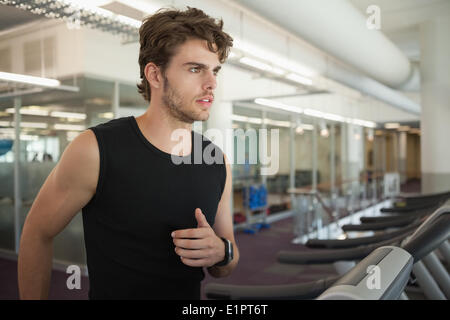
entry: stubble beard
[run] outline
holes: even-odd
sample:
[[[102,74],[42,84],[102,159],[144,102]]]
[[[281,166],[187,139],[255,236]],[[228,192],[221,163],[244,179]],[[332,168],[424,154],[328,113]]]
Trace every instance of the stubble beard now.
[[[164,93],[162,99],[163,103],[168,107],[167,109],[170,116],[179,121],[191,124],[195,121],[205,121],[209,119],[209,114],[205,117],[198,113],[194,111],[188,110],[188,106],[183,104],[183,100],[180,94],[176,90],[171,87],[167,78],[163,74],[164,82]]]

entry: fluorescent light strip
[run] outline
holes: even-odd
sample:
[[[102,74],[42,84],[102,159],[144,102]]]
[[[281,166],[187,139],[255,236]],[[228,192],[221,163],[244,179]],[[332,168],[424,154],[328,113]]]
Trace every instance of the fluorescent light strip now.
[[[86,119],[86,114],[82,113],[63,112],[59,111],[52,111],[50,114],[50,116],[55,117],[69,118],[82,119],[82,120]]]
[[[53,128],[56,130],[62,130],[77,131],[81,131],[85,130],[85,126],[79,125],[61,124],[54,124]]]
[[[30,109],[22,107],[21,109],[20,107],[20,114],[31,115],[44,116],[48,116],[49,112],[45,110],[34,109]],[[15,109],[13,108],[8,108],[7,107],[6,112],[13,114],[15,113]]]
[[[400,127],[400,124],[398,123],[387,123],[383,126],[387,129],[396,129]]]
[[[39,128],[44,129],[48,127],[48,124],[44,123],[34,122],[22,122],[20,123],[21,127],[30,128]],[[11,127],[9,126],[15,127],[15,122],[1,121],[0,122],[0,126]]]
[[[242,122],[246,122],[256,124],[262,124],[262,120],[259,118],[250,117],[237,115],[232,114],[231,117],[232,120],[235,121]]]
[[[135,0],[131,1],[127,0],[115,0],[128,6],[141,11],[148,14],[150,13],[154,13],[161,7],[154,4],[139,0]]]
[[[253,59],[246,57],[242,57],[244,58],[239,59],[239,62],[247,65],[261,70],[266,71],[279,75],[281,75],[285,73],[282,69],[270,66],[270,65]]]
[[[106,113],[102,113],[98,114],[98,116],[99,118],[112,119],[114,118],[114,113],[112,112],[104,112]]]
[[[35,135],[31,135],[21,134],[20,136],[20,140],[25,141],[37,141],[39,138],[39,136]],[[3,134],[2,138],[6,138],[8,139],[15,140],[15,133],[13,132],[11,133],[9,133]]]
[[[0,72],[0,80],[16,82],[21,83],[31,84],[40,86],[51,87],[56,87],[60,85],[60,81],[54,79],[44,78],[26,75],[4,72]]]
[[[292,124],[288,121],[281,121],[269,119],[266,118],[264,122],[267,124],[275,126],[286,127],[290,127],[291,125]]]
[[[300,108],[293,106],[288,105],[268,99],[258,98],[253,101],[257,104],[258,104],[271,107],[282,110],[290,112],[299,113],[299,114],[303,113],[303,110]]]
[[[290,80],[301,84],[308,85],[312,85],[313,81],[310,79],[299,75],[297,74],[291,73],[287,75],[286,74],[286,78]]]
[[[345,122],[371,128],[376,128],[376,123],[374,122],[364,120],[348,118],[343,117],[339,115],[328,113],[323,112],[315,109],[306,109],[304,110],[300,108],[293,106],[288,105],[268,99],[258,98],[253,101],[257,104],[266,106],[271,107],[282,110],[301,114],[304,113],[305,115],[339,122]]]
[[[114,12],[99,7],[91,4],[90,1],[70,0],[62,0],[62,1],[72,6],[80,9],[85,11],[89,11],[95,14],[109,18],[114,19],[122,23],[130,26],[135,28],[139,28],[141,26],[142,22],[138,20],[118,14],[112,13]]]
[[[352,123],[357,125],[370,128],[374,128],[376,127],[376,123],[369,121],[357,119],[352,119]]]
[[[20,123],[21,127],[32,128],[39,128],[44,129],[48,127],[48,125],[47,123],[31,122],[22,122]],[[14,126],[14,122],[11,122],[12,126]]]
[[[254,45],[245,41],[241,41],[239,38],[235,38],[233,42],[233,48],[241,51],[245,54],[248,54],[264,61],[270,61],[274,66],[297,73],[301,75],[311,77],[318,73],[310,68],[305,66],[274,53],[267,50]]]
[[[263,122],[262,118],[257,118],[242,116],[233,114],[231,117],[232,121],[245,122],[257,124],[262,124]],[[284,121],[274,120],[266,118],[263,123],[270,125],[281,127],[291,127],[291,122],[287,121]],[[308,127],[304,128],[309,130],[313,130]],[[307,126],[309,125],[304,125]]]

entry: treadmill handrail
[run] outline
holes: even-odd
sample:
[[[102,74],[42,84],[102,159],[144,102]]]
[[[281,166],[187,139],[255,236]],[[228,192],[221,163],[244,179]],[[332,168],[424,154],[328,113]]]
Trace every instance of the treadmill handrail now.
[[[300,283],[279,285],[236,285],[228,284],[210,283],[206,284],[204,289],[207,298],[214,299],[250,300],[255,299],[269,299],[273,300],[288,299],[313,299],[329,287],[338,280],[341,276],[333,276],[304,283]]]
[[[305,245],[310,248],[319,249],[327,249],[348,248],[360,246],[378,242],[393,238],[399,235],[404,234],[411,232],[417,228],[420,224],[420,221],[410,225],[394,231],[386,231],[379,235],[364,237],[353,238],[340,240],[336,239],[309,239]]]
[[[382,246],[399,244],[405,237],[412,232],[412,230],[393,238],[379,242],[354,248],[336,249],[322,249],[310,250],[302,252],[294,251],[289,251],[283,250],[279,252],[277,258],[279,262],[289,264],[324,264],[339,261],[353,261],[362,259],[369,254],[375,249]]]

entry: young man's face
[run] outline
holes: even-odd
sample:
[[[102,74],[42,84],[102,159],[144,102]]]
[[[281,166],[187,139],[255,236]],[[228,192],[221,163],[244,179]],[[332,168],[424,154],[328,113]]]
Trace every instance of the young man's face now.
[[[214,91],[216,87],[216,75],[220,68],[220,63],[217,53],[211,52],[208,48],[206,40],[192,39],[179,46],[174,56],[173,56],[165,73],[162,101],[168,108],[170,115],[181,122],[191,123],[195,121],[206,121],[209,117],[210,110],[214,97]],[[201,101],[205,99],[209,101]]]

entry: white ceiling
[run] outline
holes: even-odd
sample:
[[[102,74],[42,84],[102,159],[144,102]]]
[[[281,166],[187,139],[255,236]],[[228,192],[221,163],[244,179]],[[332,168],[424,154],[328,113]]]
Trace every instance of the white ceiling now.
[[[440,15],[450,14],[450,0],[348,0],[365,15],[367,15],[366,10],[369,5],[376,5],[380,7],[381,15],[381,31],[413,62],[420,62],[420,53],[419,32],[421,23],[434,18]]]
[[[352,4],[364,14],[366,14],[366,8],[370,5],[377,5],[381,8],[382,31],[387,33],[409,28],[414,27],[425,21],[433,18],[439,15],[450,13],[450,0],[348,0]]]

